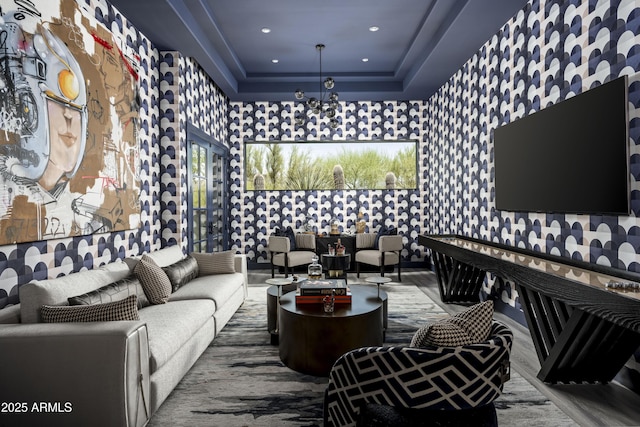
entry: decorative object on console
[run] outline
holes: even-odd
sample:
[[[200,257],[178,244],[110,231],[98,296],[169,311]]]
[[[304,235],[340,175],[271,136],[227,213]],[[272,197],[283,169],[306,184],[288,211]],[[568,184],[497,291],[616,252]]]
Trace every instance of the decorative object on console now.
[[[320,82],[318,98],[312,97],[307,99],[305,105],[310,108],[312,113],[318,115],[323,115],[329,118],[329,124],[332,129],[336,129],[339,124],[338,120],[335,118],[338,107],[338,94],[330,90],[334,88],[335,82],[332,77],[328,77],[322,82],[322,51],[326,46],[323,44],[317,44],[316,49],[319,53],[319,59],[320,67],[319,76]],[[295,120],[297,125],[302,126],[306,122],[308,110],[306,108],[303,112],[296,115]],[[305,99],[305,92],[298,88],[295,92],[295,98],[300,101]]]
[[[340,235],[339,224],[340,224],[338,219],[335,215],[331,218],[330,223],[330,230],[329,235],[334,236]]]
[[[303,223],[303,227],[304,233],[307,233],[314,234],[314,219],[312,215],[308,214],[307,214]]]
[[[364,215],[362,211],[361,210],[358,214],[358,220],[356,224],[356,233],[364,233],[366,228],[366,223],[364,219]]]

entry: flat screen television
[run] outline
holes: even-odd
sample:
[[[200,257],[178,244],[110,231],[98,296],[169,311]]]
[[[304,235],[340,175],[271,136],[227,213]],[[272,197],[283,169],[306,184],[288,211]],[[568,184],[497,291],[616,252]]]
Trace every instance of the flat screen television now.
[[[628,105],[628,85],[626,76],[621,77],[498,128],[494,132],[495,178],[495,200],[497,210],[534,212],[629,215],[630,207]]]

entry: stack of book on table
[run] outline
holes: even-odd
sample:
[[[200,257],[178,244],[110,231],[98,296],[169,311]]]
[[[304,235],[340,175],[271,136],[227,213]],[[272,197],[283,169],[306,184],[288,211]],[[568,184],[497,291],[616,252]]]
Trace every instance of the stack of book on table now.
[[[299,284],[296,296],[296,304],[317,303],[322,303],[324,298],[333,295],[335,304],[340,304],[351,303],[351,293],[346,284],[346,281],[342,279],[313,280],[309,279]]]

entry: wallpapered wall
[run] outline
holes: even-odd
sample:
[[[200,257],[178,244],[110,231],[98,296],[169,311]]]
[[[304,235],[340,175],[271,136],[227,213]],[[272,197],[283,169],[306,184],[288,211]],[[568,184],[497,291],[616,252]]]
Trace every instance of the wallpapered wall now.
[[[193,61],[175,52],[160,54],[104,0],[85,0],[81,3],[94,10],[96,18],[135,48],[141,58],[140,81],[140,130],[142,227],[137,230],[28,243],[0,247],[0,307],[17,301],[17,284],[99,266],[115,259],[176,243],[186,246],[187,228],[186,148],[188,120],[230,148],[231,234],[233,248],[249,255],[251,261],[266,262],[265,239],[277,224],[298,226],[308,211],[315,214],[321,226],[335,213],[343,216],[343,224],[349,226],[360,205],[367,210],[369,227],[374,230],[379,223],[395,224],[407,239],[403,259],[421,261],[425,256],[415,240],[420,233],[459,233],[640,272],[640,242],[639,201],[640,159],[638,119],[640,103],[639,79],[640,1],[532,1],[470,59],[430,100],[411,102],[400,101],[340,103],[340,128],[333,132],[323,123],[297,128],[293,123],[295,103],[231,103]],[[630,142],[633,215],[621,217],[576,215],[512,214],[494,211],[493,180],[492,130],[498,126],[623,74],[629,75]],[[243,141],[273,139],[296,140],[325,138],[362,140],[388,138],[416,138],[419,142],[421,191],[370,192],[366,191],[270,192],[243,192]],[[504,289],[494,289],[506,304],[516,307],[517,295],[507,283]]]
[[[63,275],[83,269],[90,269],[129,255],[159,248],[160,216],[159,191],[159,135],[158,82],[156,66],[158,54],[151,46],[149,42],[132,27],[104,1],[94,1],[87,0],[78,2],[79,7],[84,7],[102,24],[111,30],[114,36],[126,41],[127,45],[133,47],[140,58],[139,80],[138,81],[141,104],[139,113],[140,127],[138,134],[140,147],[141,209],[140,229],[34,242],[0,246],[0,307],[18,302],[18,285],[26,283],[33,279],[44,279]]]
[[[425,256],[415,240],[419,233],[456,233],[640,272],[640,222],[635,218],[640,210],[639,192],[640,164],[637,118],[640,101],[638,66],[639,32],[638,1],[532,1],[479,50],[430,100],[422,102],[382,102],[342,103],[339,116],[341,126],[332,133],[325,120],[298,127],[294,124],[296,103],[231,103],[229,135],[233,150],[241,153],[243,142],[249,140],[353,139],[414,138],[419,141],[421,192],[316,191],[312,192],[273,191],[263,192],[242,192],[243,174],[233,173],[232,224],[234,244],[259,262],[267,262],[266,241],[275,226],[288,225],[298,228],[309,211],[323,227],[334,213],[349,227],[360,204],[372,215],[369,225],[375,230],[377,222],[394,223],[407,238],[404,260],[422,260]],[[629,75],[630,142],[632,181],[632,216],[628,217],[499,212],[494,209],[492,131],[497,127],[624,74]],[[516,294],[508,285],[499,291],[504,302],[516,308]],[[539,173],[554,173],[541,164]],[[569,161],[566,167],[577,167]]]

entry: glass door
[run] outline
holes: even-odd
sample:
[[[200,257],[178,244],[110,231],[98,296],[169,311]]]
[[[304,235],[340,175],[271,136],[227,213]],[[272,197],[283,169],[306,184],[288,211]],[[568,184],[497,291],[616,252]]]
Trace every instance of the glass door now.
[[[190,128],[188,134],[190,185],[190,204],[189,208],[190,218],[190,250],[197,252],[218,252],[229,249],[229,241],[227,228],[228,220],[227,174],[228,156],[228,149],[210,137],[194,128]]]

